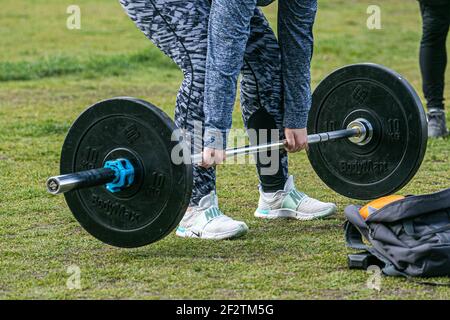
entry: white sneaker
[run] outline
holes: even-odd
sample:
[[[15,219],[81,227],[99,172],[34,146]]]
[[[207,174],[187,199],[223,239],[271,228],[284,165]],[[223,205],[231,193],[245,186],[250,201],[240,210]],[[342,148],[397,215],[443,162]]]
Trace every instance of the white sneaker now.
[[[260,196],[258,208],[255,212],[255,217],[268,219],[285,218],[294,218],[300,220],[311,220],[321,218],[332,215],[336,212],[336,205],[332,203],[325,203],[309,197],[307,195],[296,190],[293,177],[291,175],[286,182],[284,189],[271,194],[263,193],[260,187]]]
[[[234,220],[231,218],[223,214],[218,207],[218,199],[215,193],[213,191],[210,195],[203,197],[200,201],[198,206],[190,208],[183,218],[176,231],[176,236],[185,237],[207,239],[220,240],[236,238],[240,237],[246,234],[248,230],[247,225],[243,222]]]

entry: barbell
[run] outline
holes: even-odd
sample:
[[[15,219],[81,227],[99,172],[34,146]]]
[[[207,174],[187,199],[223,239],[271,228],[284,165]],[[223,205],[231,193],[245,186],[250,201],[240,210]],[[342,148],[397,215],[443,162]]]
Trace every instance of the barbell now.
[[[192,163],[200,163],[201,154],[190,155],[190,151],[173,121],[160,109],[143,100],[127,97],[118,97],[96,103],[81,114],[71,127],[63,144],[60,167],[61,175],[49,178],[46,184],[48,192],[55,194],[63,193],[70,209],[83,228],[99,240],[114,246],[131,248],[146,245],[164,238],[178,225],[188,207],[192,189]],[[410,84],[401,76],[388,68],[374,64],[365,63],[347,66],[336,70],[321,81],[313,94],[313,101],[308,120],[308,141],[309,146],[308,157],[316,173],[330,188],[347,197],[358,199],[371,199],[390,194],[400,189],[410,181],[419,168],[425,153],[427,141],[427,122],[425,112],[418,96]],[[280,149],[284,147],[284,141],[225,150],[228,157]],[[186,161],[173,161],[172,152],[175,148]]]
[[[135,169],[132,163],[127,158],[118,158],[118,159],[106,161],[103,168],[94,169],[52,177],[47,180],[47,191],[54,195],[60,194],[79,189],[103,185],[111,192],[118,192],[132,185],[134,181]],[[309,145],[317,143],[347,138],[354,142],[362,145],[369,142],[373,133],[373,129],[368,121],[362,118],[350,122],[346,129],[322,133],[308,135],[307,139]],[[260,145],[226,149],[225,152],[227,157],[233,157],[241,155],[249,155],[274,150],[278,150],[285,147],[285,140]],[[190,161],[194,164],[199,164],[202,160],[202,152],[191,156]],[[126,97],[124,98],[114,98],[114,100],[119,99],[131,99]]]

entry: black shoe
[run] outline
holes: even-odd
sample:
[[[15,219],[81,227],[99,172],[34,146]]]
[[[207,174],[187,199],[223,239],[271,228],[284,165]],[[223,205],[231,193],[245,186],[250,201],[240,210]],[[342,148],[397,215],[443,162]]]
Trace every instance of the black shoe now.
[[[440,109],[430,109],[429,113],[427,114],[428,118],[428,136],[434,138],[447,136],[449,134],[448,130],[446,126],[446,121],[445,114],[444,110]]]

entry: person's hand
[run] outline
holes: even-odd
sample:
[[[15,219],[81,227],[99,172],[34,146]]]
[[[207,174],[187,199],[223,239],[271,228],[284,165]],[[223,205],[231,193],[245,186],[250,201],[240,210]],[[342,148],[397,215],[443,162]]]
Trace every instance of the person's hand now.
[[[218,164],[219,164],[223,163],[226,158],[226,154],[225,150],[215,149],[205,147],[202,153],[203,157],[202,161],[199,165],[205,168],[209,168]]]
[[[285,135],[286,139],[285,148],[288,152],[296,152],[300,151],[304,149],[308,150],[307,133],[307,129],[305,128],[299,129],[295,129],[285,128]]]

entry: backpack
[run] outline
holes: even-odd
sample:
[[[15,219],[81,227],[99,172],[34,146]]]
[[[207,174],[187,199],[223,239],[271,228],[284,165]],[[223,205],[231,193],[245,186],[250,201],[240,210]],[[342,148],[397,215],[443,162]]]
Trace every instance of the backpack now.
[[[450,276],[450,188],[442,191],[426,195],[408,196],[403,199],[393,202],[372,213],[365,219],[360,215],[359,206],[351,205],[345,209],[346,222],[345,227],[346,242],[348,247],[365,251],[371,256],[376,258],[381,264],[383,273],[390,276],[423,277]],[[362,241],[364,237],[371,244],[366,244]]]

